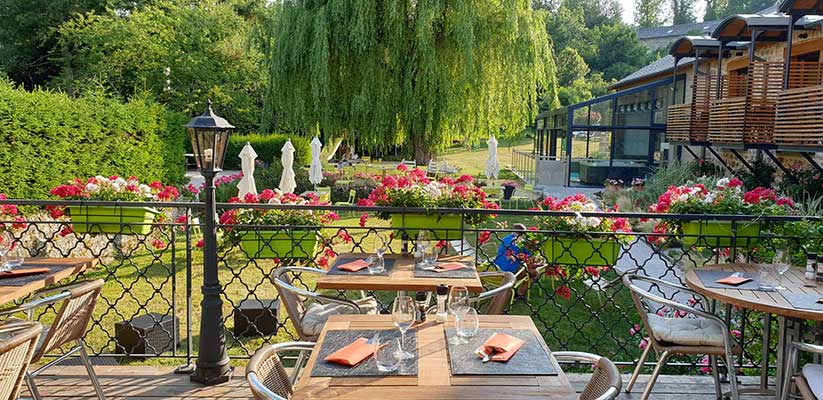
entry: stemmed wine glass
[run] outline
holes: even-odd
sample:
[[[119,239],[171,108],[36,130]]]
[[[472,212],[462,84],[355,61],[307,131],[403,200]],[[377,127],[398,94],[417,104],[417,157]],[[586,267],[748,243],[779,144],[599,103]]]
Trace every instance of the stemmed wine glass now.
[[[384,254],[388,251],[388,247],[385,240],[383,238],[379,233],[376,233],[376,258],[373,258],[371,263],[369,263],[368,268],[370,274],[374,274],[381,273],[385,270],[385,265]]]
[[[405,350],[405,335],[415,321],[416,308],[413,299],[410,297],[405,295],[401,295],[395,298],[392,308],[392,315],[395,326],[398,328],[401,334],[399,356],[401,360],[410,359],[414,359],[414,354]]]
[[[775,290],[787,290],[783,285],[783,276],[790,268],[792,261],[791,253],[780,250],[776,250],[773,260],[773,263],[778,273],[778,284]]]
[[[449,295],[448,304],[449,310],[455,317],[455,326],[457,327],[461,318],[466,314],[470,307],[469,304],[469,294],[468,289],[464,286],[452,286]],[[449,343],[454,344],[460,344],[461,342],[459,337],[456,336],[449,339]]]

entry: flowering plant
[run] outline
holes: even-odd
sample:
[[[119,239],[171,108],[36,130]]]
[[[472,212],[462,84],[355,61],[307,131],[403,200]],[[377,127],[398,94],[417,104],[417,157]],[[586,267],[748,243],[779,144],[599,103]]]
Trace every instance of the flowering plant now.
[[[0,205],[0,234],[10,228],[2,222],[11,222],[11,229],[22,229],[26,227],[25,220],[20,214],[17,206],[10,204]],[[6,194],[0,193],[0,200],[7,200]]]
[[[583,194],[579,193],[560,200],[555,197],[548,197],[537,203],[536,210],[574,212],[576,216],[557,216],[537,217],[537,221],[543,229],[573,232],[583,234],[590,234],[607,232],[626,233],[632,233],[632,228],[627,218],[620,218],[584,216],[581,213],[598,211],[595,203]],[[618,242],[629,243],[634,239],[629,234],[616,235]]]
[[[291,209],[268,209],[250,208],[229,209],[222,213],[219,218],[220,224],[227,225],[247,224],[252,225],[293,226],[303,226],[318,227],[340,219],[337,214],[330,212],[322,212],[309,210]],[[324,205],[328,203],[320,202],[316,196],[312,195],[305,197],[290,193],[283,193],[278,190],[265,189],[258,195],[249,192],[243,199],[234,196],[228,203],[263,204],[304,205],[306,206]],[[229,226],[225,228],[231,237],[234,229]]]
[[[397,167],[402,174],[384,176],[377,187],[373,189],[367,197],[358,201],[358,205],[365,206],[409,207],[420,208],[474,208],[497,209],[497,205],[486,200],[486,193],[473,183],[473,178],[469,175],[463,175],[456,179],[447,176],[437,181],[426,178],[426,172],[417,168],[409,170],[402,164]],[[489,219],[490,215],[475,214],[464,217],[467,223],[476,224]],[[388,213],[381,213],[380,217],[385,219],[389,217]]]
[[[604,182],[605,185],[614,186],[622,186],[624,183],[625,182],[621,179],[619,179],[607,178]]]
[[[792,212],[795,206],[794,201],[788,197],[779,197],[775,191],[768,188],[758,187],[746,192],[742,188],[743,182],[737,178],[723,178],[716,181],[713,186],[708,187],[702,183],[679,186],[670,186],[667,191],[658,197],[658,202],[650,207],[650,211],[654,213],[703,214],[778,215],[785,215]]]
[[[57,186],[51,190],[50,194],[68,200],[92,200],[115,201],[171,201],[176,199],[179,195],[178,189],[172,186],[167,186],[158,181],[147,184],[142,183],[135,177],[124,178],[117,176],[104,177],[99,175],[85,180],[77,179],[71,180],[66,184]]]
[[[634,186],[644,186],[645,184],[645,179],[640,177],[636,177],[632,179],[631,185]]]

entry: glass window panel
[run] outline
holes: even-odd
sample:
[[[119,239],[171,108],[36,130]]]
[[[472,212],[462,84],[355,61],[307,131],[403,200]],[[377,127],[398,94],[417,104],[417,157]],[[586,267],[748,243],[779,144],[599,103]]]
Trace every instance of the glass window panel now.
[[[591,105],[590,120],[591,126],[612,125],[612,100],[607,100],[601,102],[595,103]]]
[[[574,110],[573,115],[574,121],[574,125],[584,126],[588,126],[589,122],[588,118],[589,116],[589,107],[585,106]]]

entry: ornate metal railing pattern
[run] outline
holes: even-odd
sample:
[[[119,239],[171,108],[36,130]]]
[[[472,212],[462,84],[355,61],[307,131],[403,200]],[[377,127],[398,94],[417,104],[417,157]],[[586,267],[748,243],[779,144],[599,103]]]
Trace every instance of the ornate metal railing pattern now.
[[[196,203],[141,203],[71,202],[7,200],[25,210],[25,221],[2,221],[8,225],[17,222],[19,228],[10,230],[31,256],[74,257],[98,257],[98,266],[75,279],[100,278],[107,280],[87,333],[87,344],[97,356],[163,357],[191,360],[198,352],[195,348],[202,277],[202,252],[197,245],[205,228],[193,222],[202,206]],[[554,230],[531,230],[527,233],[539,242],[533,244],[530,261],[542,260],[537,279],[508,307],[508,313],[530,315],[552,349],[586,351],[605,355],[622,364],[631,364],[639,355],[643,333],[632,334],[640,320],[628,294],[619,279],[625,273],[639,273],[683,284],[685,270],[707,264],[740,261],[766,262],[776,248],[797,248],[819,238],[784,234],[780,228],[809,218],[796,217],[706,216],[633,213],[582,213],[581,218],[626,217],[638,225],[650,226],[655,221],[715,220],[728,222],[732,228],[732,245],[719,245],[724,236],[699,233],[700,247],[677,245],[686,238],[678,233],[638,232],[625,244],[613,247],[610,241],[624,234],[608,232],[570,241],[565,239],[573,233]],[[437,213],[444,215],[496,214],[496,218],[479,226],[434,224],[435,234],[450,236],[441,252],[473,256],[479,268],[497,268],[498,257],[517,256],[522,248],[501,246],[507,236],[515,234],[515,221],[534,226],[533,219],[549,215],[575,217],[573,213],[514,210],[434,210],[316,205],[312,210],[337,212],[345,219],[330,226],[297,226],[217,225],[221,245],[218,251],[224,318],[231,357],[247,358],[264,343],[298,339],[284,307],[280,307],[275,323],[247,310],[255,301],[266,305],[278,298],[271,275],[279,266],[296,264],[326,268],[338,253],[372,253],[378,240],[387,240],[390,253],[401,253],[413,247],[413,240],[377,217],[376,213]],[[148,234],[80,233],[70,231],[71,221],[65,217],[54,219],[43,208],[72,206],[158,207],[166,217],[152,223]],[[739,361],[744,368],[760,365],[763,331],[760,315],[713,304],[700,305],[714,309],[730,322],[745,350]],[[291,243],[280,258],[256,258],[231,240],[228,230],[258,232],[282,232]],[[145,349],[126,348],[117,340],[130,326],[122,324],[144,315],[148,324],[132,330],[147,341]],[[319,238],[309,257],[297,256],[308,231]],[[670,362],[671,368],[702,366],[701,359],[683,357]],[[275,248],[268,234],[259,236],[261,249]],[[374,293],[383,306],[390,303],[393,293]],[[669,298],[691,301],[676,292],[657,290]],[[244,204],[218,204],[218,210],[249,207]],[[314,289],[311,278],[296,281],[307,289]],[[299,208],[304,206],[254,205],[259,208]],[[753,224],[760,228],[756,235],[742,228]],[[361,296],[360,292],[338,292],[337,296]],[[51,319],[48,311],[40,318]],[[368,213],[368,221],[358,218]]]

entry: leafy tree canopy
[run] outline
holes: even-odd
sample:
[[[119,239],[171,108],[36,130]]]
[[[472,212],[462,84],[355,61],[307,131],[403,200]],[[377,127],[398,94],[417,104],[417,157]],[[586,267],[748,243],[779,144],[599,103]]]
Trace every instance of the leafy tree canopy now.
[[[290,39],[277,41],[270,56],[271,90],[266,107],[270,129],[275,121],[292,129],[308,132],[318,127],[325,136],[347,136],[363,148],[376,148],[384,145],[406,143],[418,161],[426,162],[437,149],[458,139],[471,144],[503,128],[508,133],[519,131],[533,120],[541,96],[556,104],[556,84],[551,43],[545,28],[545,13],[531,9],[531,1],[473,0],[450,2],[439,0],[286,0],[274,21],[273,37]]]

